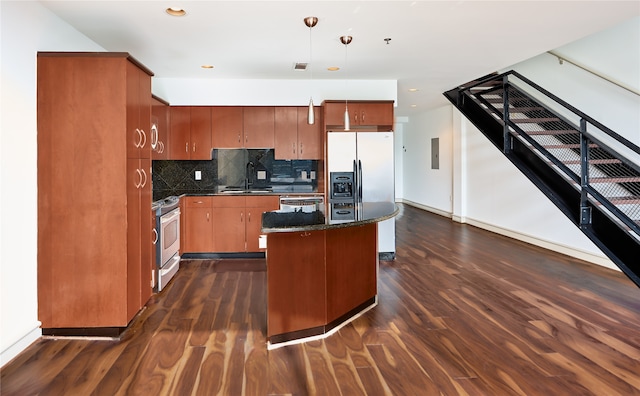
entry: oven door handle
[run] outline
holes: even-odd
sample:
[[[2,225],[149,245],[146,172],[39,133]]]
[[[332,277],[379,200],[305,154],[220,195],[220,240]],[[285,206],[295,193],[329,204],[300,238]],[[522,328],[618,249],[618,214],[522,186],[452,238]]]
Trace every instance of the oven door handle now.
[[[180,210],[178,209],[174,209],[174,210],[163,216],[161,216],[160,221],[161,219],[161,224],[165,224],[175,219],[175,218],[180,216]]]
[[[169,262],[165,264],[165,266],[160,269],[162,275],[170,272],[174,270],[175,267],[179,265],[180,261],[180,256],[175,255],[177,256],[172,257],[172,258]]]

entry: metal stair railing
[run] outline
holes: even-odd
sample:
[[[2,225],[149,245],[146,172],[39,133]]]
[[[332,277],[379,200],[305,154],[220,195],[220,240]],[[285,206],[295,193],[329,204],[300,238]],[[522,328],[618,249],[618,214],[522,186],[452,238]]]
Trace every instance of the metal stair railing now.
[[[631,142],[513,70],[499,75],[491,75],[467,84],[444,94],[460,109],[478,108],[465,105],[472,101],[489,114],[493,120],[502,126],[502,138],[494,133],[490,138],[514,163],[514,157],[531,155],[521,153],[526,149],[540,160],[524,159],[529,164],[545,164],[578,193],[579,203],[577,225],[590,237],[596,207],[599,217],[601,212],[640,245],[640,148]],[[629,271],[628,264],[615,262],[640,286],[640,267]],[[537,177],[529,178],[533,180],[544,179],[544,171],[537,170]],[[636,263],[630,264],[637,267],[640,260],[638,256]],[[537,183],[539,187],[546,182]],[[513,153],[514,147],[519,153]],[[552,194],[546,194],[553,200]]]

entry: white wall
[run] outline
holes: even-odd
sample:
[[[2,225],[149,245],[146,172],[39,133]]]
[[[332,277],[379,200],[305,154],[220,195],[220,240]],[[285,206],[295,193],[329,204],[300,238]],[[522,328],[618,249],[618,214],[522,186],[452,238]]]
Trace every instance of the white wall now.
[[[504,70],[513,69],[606,126],[635,144],[640,146],[640,69],[640,16],[613,28],[593,35],[555,50],[553,52],[580,65],[584,66],[610,80],[620,83],[624,88],[611,83],[566,61],[561,64],[556,56],[545,53]]]
[[[403,117],[397,117],[394,127],[394,161],[395,201],[397,202],[402,200],[404,196],[404,180],[403,176],[404,172],[404,149],[403,145],[404,127],[404,123],[398,118],[405,118]]]
[[[403,125],[403,200],[425,206],[434,211],[445,214],[452,214],[452,203],[453,153],[452,106],[447,105],[416,116],[409,117],[409,122]],[[440,155],[439,164],[439,169],[431,169],[431,138],[439,138]]]
[[[465,195],[460,198],[465,204],[465,214],[456,214],[463,217],[467,223],[540,246],[611,268],[617,268],[555,205],[542,193],[476,128],[456,110],[456,117],[460,117],[461,134],[465,136],[465,144],[466,159],[465,164],[461,169],[466,178]]]
[[[153,93],[174,105],[241,105],[298,106],[308,105],[310,94],[313,94],[314,105],[321,105],[322,100],[341,100],[348,96],[348,100],[392,100],[397,102],[397,82],[393,80],[350,80],[347,88],[344,80],[330,80],[314,81],[312,85],[314,91],[310,91],[308,80],[264,80],[260,79],[240,80],[195,79],[165,78],[154,77],[152,89]]]
[[[449,216],[455,220],[468,223],[611,268],[618,268],[590,241],[470,123],[457,111],[443,108],[427,112],[419,116],[411,117],[404,129],[404,145],[407,150],[404,154],[404,199],[428,210]],[[503,70],[514,69],[633,142],[640,143],[640,100],[638,96],[604,81],[566,62],[561,66],[556,57],[546,53]],[[640,89],[640,17],[554,51],[559,53],[606,73],[610,77],[636,89]],[[428,155],[430,148],[430,138],[441,136],[441,164],[450,162],[451,166],[440,173],[429,169]],[[453,195],[451,205],[447,200],[449,194]]]
[[[103,49],[79,33],[36,2],[2,1],[0,5],[1,74],[0,149],[0,310],[0,366],[4,364],[41,335],[37,313],[37,154],[36,105],[36,52],[52,50],[61,51],[102,51]]]

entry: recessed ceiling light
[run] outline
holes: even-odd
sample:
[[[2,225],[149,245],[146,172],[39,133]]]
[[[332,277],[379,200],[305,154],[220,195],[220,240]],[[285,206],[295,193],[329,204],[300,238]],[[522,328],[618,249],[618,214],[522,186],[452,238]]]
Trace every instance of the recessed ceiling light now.
[[[336,71],[340,70],[340,68],[336,66],[330,66],[332,67],[328,67],[327,70],[330,71]]]
[[[419,90],[416,88],[411,88],[407,90],[410,92],[416,92]]]
[[[186,15],[186,11],[184,9],[177,7],[170,7],[166,9],[166,13],[172,16],[182,16]]]
[[[213,65],[205,64],[206,65],[202,65],[201,68],[206,69],[213,69],[214,67]]]
[[[410,107],[414,108],[418,106],[416,104],[412,104],[411,103]]]

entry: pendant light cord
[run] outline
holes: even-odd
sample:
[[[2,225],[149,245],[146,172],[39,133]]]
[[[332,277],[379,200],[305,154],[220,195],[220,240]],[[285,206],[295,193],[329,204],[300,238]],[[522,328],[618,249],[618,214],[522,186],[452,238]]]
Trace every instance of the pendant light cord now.
[[[345,100],[345,108],[348,108],[348,92],[349,78],[348,57],[348,46],[349,42],[347,42],[343,45],[345,45],[345,75],[346,81],[345,85],[346,93],[347,94]]]
[[[309,61],[310,75],[309,88],[310,92],[312,92],[313,82],[313,75],[312,54],[312,30],[313,26],[309,26]]]

